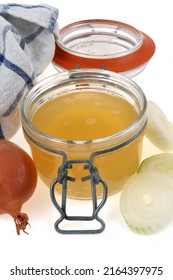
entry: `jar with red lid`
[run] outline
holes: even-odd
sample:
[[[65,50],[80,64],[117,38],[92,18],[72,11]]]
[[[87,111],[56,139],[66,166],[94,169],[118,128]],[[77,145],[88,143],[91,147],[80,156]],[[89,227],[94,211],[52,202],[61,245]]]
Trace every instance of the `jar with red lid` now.
[[[74,216],[68,216],[66,212],[66,198],[83,199],[93,199],[93,214],[89,217],[79,217],[75,219],[87,220],[98,219],[98,212],[105,202],[108,195],[118,192],[129,177],[137,171],[141,157],[143,139],[147,122],[147,100],[141,88],[129,78],[136,76],[143,70],[154,53],[155,49],[155,44],[149,36],[126,24],[114,21],[98,20],[87,20],[73,23],[61,29],[56,44],[56,51],[53,61],[58,73],[40,82],[30,90],[23,100],[22,111],[22,122],[24,134],[31,148],[32,155],[40,176],[47,186],[50,186],[52,200],[55,206],[60,211],[61,217],[56,225],[56,229],[61,232],[58,225],[63,219],[74,220]],[[62,195],[62,206],[60,207],[55,198],[55,192]],[[101,232],[105,226],[101,220],[102,228],[95,232]],[[97,205],[97,199],[101,199],[101,203]]]

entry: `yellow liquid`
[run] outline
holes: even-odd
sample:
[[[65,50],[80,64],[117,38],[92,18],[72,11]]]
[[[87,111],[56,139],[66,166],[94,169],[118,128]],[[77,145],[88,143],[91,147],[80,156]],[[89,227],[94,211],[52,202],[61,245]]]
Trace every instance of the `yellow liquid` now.
[[[61,95],[53,99],[46,102],[37,109],[32,119],[33,124],[42,132],[50,136],[61,139],[70,140],[90,140],[103,138],[114,134],[128,127],[137,118],[137,113],[133,106],[127,100],[105,92],[87,91],[89,92],[74,92],[67,94]],[[137,170],[139,164],[141,153],[141,147],[142,135],[130,144],[113,152],[97,156],[94,160],[94,165],[99,169],[99,174],[108,184],[108,194],[116,193],[121,187],[125,180]],[[30,142],[33,158],[36,164],[39,173],[44,182],[48,185],[57,177],[57,171],[62,162],[62,157],[58,155],[45,151]],[[89,175],[88,170],[85,170],[83,164],[74,164],[68,172],[69,176],[77,178],[75,182],[68,182],[68,196],[75,198],[89,198],[91,195],[91,187],[89,181],[81,182],[82,177]],[[88,160],[91,154],[96,150],[103,150],[108,147],[102,142],[95,145],[91,144],[61,144],[57,149],[65,151],[67,155],[67,160]],[[101,197],[103,190],[101,184],[97,185],[97,194]],[[61,193],[62,189],[62,185],[57,185],[57,191]],[[110,145],[113,146],[113,139]]]

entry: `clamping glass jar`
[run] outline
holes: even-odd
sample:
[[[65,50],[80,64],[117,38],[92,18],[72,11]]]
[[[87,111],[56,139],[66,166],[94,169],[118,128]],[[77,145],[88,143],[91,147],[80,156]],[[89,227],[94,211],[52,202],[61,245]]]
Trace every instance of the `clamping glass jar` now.
[[[94,69],[75,69],[77,70],[66,71],[49,77],[35,85],[25,97],[23,102],[22,111],[22,124],[25,137],[30,146],[33,158],[40,176],[48,187],[59,176],[62,180],[65,175],[67,180],[66,191],[67,197],[78,199],[91,199],[91,187],[88,179],[94,174],[94,179],[98,184],[96,189],[98,197],[102,197],[103,187],[99,180],[100,177],[105,181],[108,187],[108,194],[110,195],[119,191],[124,183],[130,176],[136,172],[141,158],[142,142],[147,121],[147,103],[146,98],[141,88],[134,82],[128,78],[111,71]],[[59,178],[56,188],[57,194],[62,192],[62,183]],[[66,130],[66,137],[62,134]],[[84,134],[80,134],[83,130]]]

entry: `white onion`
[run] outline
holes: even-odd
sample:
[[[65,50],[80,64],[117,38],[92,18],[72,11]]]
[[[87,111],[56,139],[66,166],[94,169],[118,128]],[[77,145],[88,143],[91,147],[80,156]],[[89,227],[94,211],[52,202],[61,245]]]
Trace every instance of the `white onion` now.
[[[147,171],[158,172],[162,173],[166,175],[169,175],[172,179],[173,181],[173,153],[162,153],[160,154],[154,155],[143,160],[139,167],[138,172],[138,173],[141,172]]]
[[[120,198],[120,208],[123,216],[127,224],[133,231],[146,234],[156,232],[167,226],[173,219],[173,180],[168,176],[163,174],[150,172],[142,172],[135,175],[130,178],[125,184],[122,190]]]
[[[173,126],[172,122],[170,122],[165,114],[157,104],[150,100],[148,100],[148,121],[146,131],[146,137],[157,147],[161,150],[165,152],[168,152],[173,151]]]

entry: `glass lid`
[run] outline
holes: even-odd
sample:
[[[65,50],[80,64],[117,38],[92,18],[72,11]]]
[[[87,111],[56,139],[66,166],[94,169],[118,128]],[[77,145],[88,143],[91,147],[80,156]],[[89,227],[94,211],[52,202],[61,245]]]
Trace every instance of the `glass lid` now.
[[[101,68],[116,72],[118,72],[131,77],[135,76],[144,69],[146,65],[155,52],[155,45],[152,39],[148,35],[125,23],[110,20],[100,19],[93,19],[89,20],[86,20],[75,22],[66,26],[60,30],[56,43],[56,48],[53,60],[54,66],[60,70],[71,70],[77,68]]]

